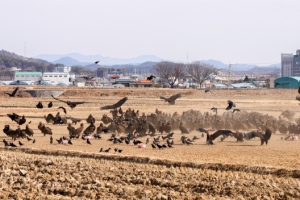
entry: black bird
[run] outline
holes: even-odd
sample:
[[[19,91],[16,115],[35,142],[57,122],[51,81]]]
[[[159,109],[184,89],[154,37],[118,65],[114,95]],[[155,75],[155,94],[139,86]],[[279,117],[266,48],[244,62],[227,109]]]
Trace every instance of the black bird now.
[[[17,147],[14,143],[10,143],[9,146],[13,147]]]
[[[225,109],[228,110],[232,109],[232,107],[236,107],[235,103],[234,103],[230,100],[228,100],[228,107]]]
[[[59,109],[63,109],[64,113],[67,114],[66,109],[64,107],[61,106],[57,108]]]
[[[50,140],[50,144],[53,144],[53,137],[51,135]]]
[[[234,108],[233,113],[236,112],[240,112],[240,109],[235,109]]]
[[[250,81],[249,80],[248,76],[246,74],[245,77],[243,81],[246,82]]]
[[[276,82],[275,83],[275,89],[278,85],[282,85],[280,83]]]
[[[152,75],[148,77],[147,76],[147,80],[152,80],[153,78],[157,78],[156,77]]]
[[[137,144],[143,143],[139,140],[135,140],[133,141],[134,145],[139,145]]]
[[[109,133],[109,129],[107,128],[105,128],[101,130],[105,133]]]
[[[119,142],[120,141],[116,138],[114,138],[113,141],[114,144],[118,144]]]
[[[86,140],[87,144],[91,145],[91,141],[90,143],[89,139]]]
[[[80,77],[78,78],[82,78],[86,80],[90,80],[94,78],[95,77],[90,76],[92,77],[85,76]]]
[[[99,152],[103,152],[103,147],[102,149],[101,147]]]
[[[201,127],[200,126],[197,130],[200,132],[208,133],[208,130],[205,129]],[[203,137],[203,136],[202,135],[202,137]]]
[[[205,93],[211,92],[210,89],[205,89]]]
[[[165,148],[161,145],[157,144],[155,145],[160,149]]]
[[[173,148],[173,146],[169,143],[167,144],[169,148]]]
[[[4,139],[3,138],[3,142],[5,146],[10,146],[8,142]]]
[[[107,149],[103,151],[108,153],[109,152],[111,148],[107,148],[109,149]]]
[[[19,140],[19,145],[22,146],[23,144],[23,142],[22,144]]]
[[[115,109],[122,106],[128,99],[129,98],[125,97],[123,98],[116,103],[112,105],[110,105],[104,106],[99,109],[103,110],[110,109]]]
[[[120,153],[124,150],[119,149],[118,148],[118,153]]]
[[[61,137],[58,141],[56,138],[56,140],[60,145],[62,143],[62,139]],[[51,142],[51,139],[50,140]]]
[[[114,149],[115,153],[119,150],[117,148]]]
[[[128,137],[129,138],[125,138],[125,142],[127,145],[130,144],[130,138]]]
[[[35,106],[39,109],[43,109],[43,106],[41,102],[40,102]]]
[[[17,91],[19,88],[20,87],[16,87],[12,93],[11,94],[9,93],[4,92],[4,93],[9,95],[11,97],[15,97],[15,95]]]
[[[156,148],[155,144],[152,143],[151,145],[154,150]]]
[[[149,138],[147,138],[145,144],[148,144],[149,142]]]
[[[97,64],[101,61],[96,61],[95,64]]]
[[[52,108],[53,104],[51,100],[48,104],[48,108]]]
[[[74,102],[61,100],[56,98],[52,95],[51,94],[52,98],[54,98],[56,100],[66,103],[67,105],[73,109],[74,108],[79,104],[82,104],[86,102]]]
[[[154,142],[156,143],[159,142],[160,136],[156,137],[158,138],[154,138]]]
[[[27,136],[28,137],[26,137],[28,141],[29,141],[33,140]]]
[[[33,142],[33,144],[37,141],[34,139]]]
[[[69,139],[68,142],[68,144],[73,145],[71,141],[71,139]]]
[[[31,124],[31,121],[29,121],[28,124]]]
[[[210,109],[214,112],[216,112],[216,116],[217,114],[217,108],[214,107]]]

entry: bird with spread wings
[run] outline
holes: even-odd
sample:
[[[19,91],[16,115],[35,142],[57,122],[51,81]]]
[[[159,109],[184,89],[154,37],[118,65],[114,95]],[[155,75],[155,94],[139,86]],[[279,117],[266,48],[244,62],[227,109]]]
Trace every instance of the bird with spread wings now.
[[[231,107],[236,107],[236,104],[234,103],[230,100],[228,100],[228,105],[226,109],[227,110],[229,110],[233,108]]]
[[[214,144],[213,141],[214,140],[221,135],[225,136],[229,136],[233,134],[233,132],[229,130],[217,130],[216,132],[211,135],[208,133],[207,132],[207,137],[206,142],[208,145],[212,145]]]
[[[86,102],[74,102],[61,100],[56,98],[52,95],[51,95],[54,99],[65,103],[70,107],[73,109],[74,108],[79,104],[82,104]]]
[[[160,99],[164,99],[165,101],[169,103],[169,105],[174,105],[175,103],[175,101],[176,99],[181,97],[181,95],[179,92],[178,94],[172,95],[172,96],[168,98],[160,96]]]
[[[116,103],[112,105],[110,105],[104,106],[99,109],[103,110],[110,109],[115,109],[122,106],[128,99],[129,98],[125,97],[123,98]]]
[[[11,94],[9,93],[4,92],[4,93],[9,95],[11,97],[15,97],[16,92],[18,91],[19,87],[16,87],[12,93]]]
[[[268,140],[271,138],[272,132],[271,130],[267,128],[264,135],[263,133],[256,131],[252,131],[248,133],[247,132],[244,136],[245,139],[249,140],[255,137],[259,137],[261,140],[261,144],[262,146],[265,142],[267,146],[268,142]]]

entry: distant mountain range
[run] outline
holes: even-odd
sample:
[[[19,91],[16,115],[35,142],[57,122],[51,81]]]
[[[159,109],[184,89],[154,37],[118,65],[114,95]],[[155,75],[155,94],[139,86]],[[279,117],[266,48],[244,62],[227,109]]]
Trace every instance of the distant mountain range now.
[[[108,66],[115,65],[120,65],[129,64],[136,65],[149,61],[154,62],[158,62],[162,60],[162,59],[156,56],[152,55],[143,55],[133,58],[125,59],[106,57],[99,55],[84,55],[76,53],[72,53],[70,54],[66,54],[62,55],[58,54],[42,54],[35,57],[36,58],[46,60],[53,63],[58,63],[59,61],[61,65],[62,64],[69,66],[70,63],[77,63],[74,65],[79,65],[84,66],[89,64],[93,64],[96,61],[100,61],[99,64],[102,65],[110,65]]]

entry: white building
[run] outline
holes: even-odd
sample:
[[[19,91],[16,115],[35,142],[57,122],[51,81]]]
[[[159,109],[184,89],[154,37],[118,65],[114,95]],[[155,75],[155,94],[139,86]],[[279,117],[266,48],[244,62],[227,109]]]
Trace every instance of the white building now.
[[[63,66],[60,66],[56,67],[56,72],[67,72],[67,73],[71,72],[71,67]]]
[[[71,74],[67,72],[44,72],[42,78],[43,81],[48,82],[53,85],[57,85],[59,83],[63,83],[69,85],[69,84],[73,84],[73,80],[75,79],[75,74]]]

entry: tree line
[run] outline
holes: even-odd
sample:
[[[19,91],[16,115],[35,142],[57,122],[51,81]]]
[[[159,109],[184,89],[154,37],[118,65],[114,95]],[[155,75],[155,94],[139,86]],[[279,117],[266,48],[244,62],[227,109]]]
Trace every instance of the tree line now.
[[[187,75],[191,77],[194,82],[199,84],[202,85],[206,79],[207,79],[211,76],[217,73],[217,69],[213,66],[205,63],[198,62],[188,63],[190,64],[177,63],[166,61],[165,61],[157,63],[154,67],[154,73],[164,81],[168,83],[172,89],[173,88],[174,88],[175,83],[182,77]]]

